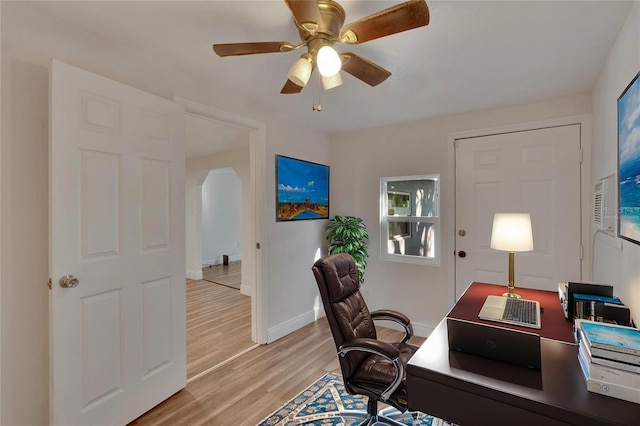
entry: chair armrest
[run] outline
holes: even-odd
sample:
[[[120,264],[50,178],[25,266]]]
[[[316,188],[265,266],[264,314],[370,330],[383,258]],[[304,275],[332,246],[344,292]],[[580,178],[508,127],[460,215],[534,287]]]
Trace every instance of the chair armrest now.
[[[375,354],[386,358],[392,361],[400,356],[398,348],[386,342],[369,338],[357,338],[342,345],[338,350],[338,355],[343,356],[352,351],[360,351]]]
[[[413,338],[413,328],[411,324],[410,319],[405,315],[397,311],[391,310],[378,310],[370,313],[373,320],[386,320],[393,321],[401,325],[404,329],[405,335],[401,341],[401,343],[405,343],[409,341],[412,336]]]
[[[338,354],[343,358],[348,352],[357,351],[375,354],[390,360],[396,369],[396,376],[390,385],[381,393],[380,398],[383,402],[388,400],[393,393],[400,385],[404,376],[404,365],[401,364],[398,348],[386,342],[369,338],[357,338],[344,344],[338,348]]]

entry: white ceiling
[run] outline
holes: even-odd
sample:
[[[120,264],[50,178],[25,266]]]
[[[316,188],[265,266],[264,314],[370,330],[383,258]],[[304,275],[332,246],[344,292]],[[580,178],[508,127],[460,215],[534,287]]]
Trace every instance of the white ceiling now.
[[[105,36],[214,84],[225,86],[301,125],[332,133],[503,106],[525,103],[590,91],[632,3],[616,1],[428,1],[432,20],[428,26],[354,46],[337,45],[339,51],[352,51],[388,69],[394,74],[379,86],[373,88],[345,73],[343,86],[320,94],[323,112],[312,112],[312,105],[320,92],[311,82],[300,95],[279,94],[289,68],[301,52],[294,52],[219,58],[212,52],[211,43],[254,41],[289,41],[297,45],[299,37],[286,4],[282,0],[237,1],[43,2],[32,5],[42,11]],[[403,1],[342,0],[348,23]]]

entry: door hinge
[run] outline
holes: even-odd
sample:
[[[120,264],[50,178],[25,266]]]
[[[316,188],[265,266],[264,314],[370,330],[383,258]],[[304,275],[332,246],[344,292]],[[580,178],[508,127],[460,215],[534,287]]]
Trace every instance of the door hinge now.
[[[579,163],[582,164],[583,162],[584,157],[584,153],[583,149],[579,149]]]
[[[49,277],[47,285],[49,290],[53,289],[52,288],[52,279],[50,278]]]
[[[580,260],[583,260],[584,258],[584,247],[585,246],[581,245],[580,244],[579,249]]]
[[[261,249],[261,245],[258,241],[256,244],[256,249]]]

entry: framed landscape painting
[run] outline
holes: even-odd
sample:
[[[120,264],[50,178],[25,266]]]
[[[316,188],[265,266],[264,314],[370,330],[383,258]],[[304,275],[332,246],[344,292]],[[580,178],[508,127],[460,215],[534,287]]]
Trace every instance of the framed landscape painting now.
[[[618,217],[618,237],[640,245],[640,78],[638,73],[618,98],[618,198],[619,202]]]
[[[329,219],[329,166],[278,155],[276,155],[276,221],[284,221]]]

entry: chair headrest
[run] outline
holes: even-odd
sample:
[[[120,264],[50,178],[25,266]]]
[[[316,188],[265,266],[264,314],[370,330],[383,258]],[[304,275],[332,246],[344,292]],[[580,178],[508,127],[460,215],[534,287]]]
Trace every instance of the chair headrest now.
[[[348,254],[344,253],[340,253],[317,260],[314,266],[322,270],[328,289],[329,296],[332,303],[338,302],[348,297],[359,290],[359,282],[357,269],[354,259]]]

